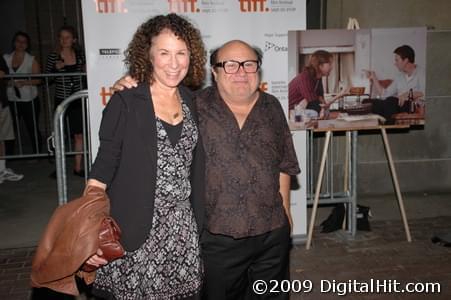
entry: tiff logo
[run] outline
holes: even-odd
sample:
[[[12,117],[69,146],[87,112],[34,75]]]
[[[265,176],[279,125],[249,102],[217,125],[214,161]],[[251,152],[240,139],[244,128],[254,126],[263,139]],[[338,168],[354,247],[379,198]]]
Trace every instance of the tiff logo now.
[[[239,0],[240,4],[240,11],[243,12],[265,12],[269,11],[269,8],[265,7],[265,2],[266,4],[267,0]]]
[[[127,9],[123,6],[126,0],[95,0],[96,4],[96,11],[99,13],[127,13]]]
[[[101,87],[101,91],[99,95],[101,96],[101,101],[103,106],[106,106],[110,98],[113,94],[112,87],[109,87],[108,90],[104,87]]]
[[[169,6],[169,11],[173,13],[186,13],[190,12],[193,13],[201,11],[197,7],[196,9],[196,4],[197,0],[168,0]]]

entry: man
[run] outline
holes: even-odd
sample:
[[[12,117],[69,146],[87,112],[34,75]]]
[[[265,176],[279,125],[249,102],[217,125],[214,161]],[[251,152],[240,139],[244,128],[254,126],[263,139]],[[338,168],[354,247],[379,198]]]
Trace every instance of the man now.
[[[253,299],[256,295],[251,292],[251,284],[256,280],[281,280],[289,278],[289,268],[290,227],[291,221],[289,196],[290,188],[290,175],[299,174],[299,169],[290,132],[279,101],[274,97],[259,90],[261,57],[258,51],[241,41],[230,41],[212,53],[210,61],[216,85],[207,88],[200,92],[196,100],[196,105],[199,116],[199,125],[206,154],[206,229],[201,240],[204,259],[206,280],[205,293],[208,299],[242,299],[246,295]],[[279,299],[288,298],[288,294],[280,294]]]
[[[4,141],[9,140],[14,140],[14,135],[13,124],[10,111],[8,106],[8,102],[6,92],[6,87],[5,80],[2,79],[8,72],[8,68],[6,63],[4,60],[2,55],[0,55],[0,185],[6,180],[11,181],[18,181],[22,179],[23,175],[15,173],[12,169],[6,168],[5,161],[1,157],[5,155],[5,145]]]
[[[198,93],[195,104],[199,117],[199,126],[206,155],[206,229],[202,235],[201,242],[205,271],[204,299],[224,300],[267,298],[288,299],[288,293],[269,294],[258,296],[252,291],[252,284],[257,280],[264,280],[269,284],[270,280],[283,280],[289,278],[289,258],[291,215],[290,210],[290,176],[300,173],[290,131],[280,103],[275,97],[259,90],[261,57],[259,52],[243,41],[235,40],[226,43],[211,54],[210,61],[215,84]],[[128,77],[114,84],[116,89],[133,86],[134,82]]]
[[[399,72],[392,82],[388,87],[384,88],[376,75],[374,71],[366,70],[367,76],[371,81],[375,96],[385,99],[378,101],[373,101],[373,111],[382,115],[387,118],[389,118],[396,113],[409,111],[409,106],[406,101],[408,98],[409,92],[412,88],[414,101],[415,100],[423,99],[425,91],[425,77],[424,70],[415,64],[415,52],[409,45],[404,45],[394,49],[394,64],[399,71]]]

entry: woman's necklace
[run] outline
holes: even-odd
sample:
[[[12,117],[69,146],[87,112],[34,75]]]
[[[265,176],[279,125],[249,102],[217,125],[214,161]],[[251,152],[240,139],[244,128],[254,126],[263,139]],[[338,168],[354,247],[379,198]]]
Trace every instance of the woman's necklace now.
[[[178,101],[179,100],[181,106],[182,104],[182,100],[178,90],[178,88],[176,93],[177,97]],[[175,112],[173,115],[173,119],[177,119],[180,115],[179,111]]]

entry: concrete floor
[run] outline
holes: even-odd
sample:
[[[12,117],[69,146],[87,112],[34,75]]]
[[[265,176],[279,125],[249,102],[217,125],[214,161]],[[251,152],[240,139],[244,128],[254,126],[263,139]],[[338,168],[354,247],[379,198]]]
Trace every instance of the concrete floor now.
[[[15,160],[7,161],[7,167],[12,169],[18,173],[24,174],[24,179],[18,182],[12,182],[6,181],[0,185],[0,236],[2,237],[0,241],[0,249],[9,248],[16,248],[36,245],[43,230],[53,211],[58,206],[56,180],[48,176],[55,170],[55,165],[47,159],[40,159],[38,160]],[[77,177],[70,173],[69,176],[68,192],[71,197],[81,194],[84,184],[83,178]]]
[[[341,232],[321,234],[318,226],[315,230],[312,250],[306,251],[303,245],[294,245],[291,255],[291,270],[292,278],[314,286],[310,293],[291,293],[291,299],[332,299],[340,297],[337,292],[322,293],[320,286],[322,281],[326,284],[335,280],[337,284],[354,280],[367,283],[371,279],[398,280],[402,282],[437,282],[441,284],[441,294],[352,293],[344,297],[351,299],[451,299],[451,249],[430,243],[431,237],[439,233],[451,232],[451,201],[449,193],[436,194],[404,194],[406,210],[412,233],[413,243],[406,243],[395,195],[373,196],[359,196],[359,203],[371,207],[373,217],[370,221],[372,228],[372,232],[359,232],[354,239],[349,239]],[[40,235],[57,203],[56,194],[56,181],[48,177],[55,167],[46,158],[34,161],[16,160],[7,162],[7,166],[25,175],[21,182],[4,182],[0,187],[0,299],[28,299],[32,296],[28,281],[33,252]],[[74,197],[80,194],[85,183],[82,178],[69,175],[69,197]],[[60,295],[52,295],[35,291],[31,299],[62,299]],[[317,219],[317,225],[329,215],[331,207],[321,207]]]

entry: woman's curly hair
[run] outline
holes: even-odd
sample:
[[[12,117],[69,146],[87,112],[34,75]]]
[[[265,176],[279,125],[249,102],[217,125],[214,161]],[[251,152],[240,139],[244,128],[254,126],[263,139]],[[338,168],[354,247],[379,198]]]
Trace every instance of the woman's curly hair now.
[[[127,48],[125,52],[125,63],[128,69],[128,73],[139,82],[148,82],[153,83],[153,66],[150,60],[149,51],[152,45],[152,39],[157,36],[164,30],[169,30],[186,43],[188,49],[190,54],[190,63],[187,75],[183,80],[183,84],[192,88],[197,88],[201,86],[205,78],[205,72],[206,54],[203,42],[199,30],[194,27],[189,21],[173,13],[172,14],[155,16],[144,23],[138,28]]]

